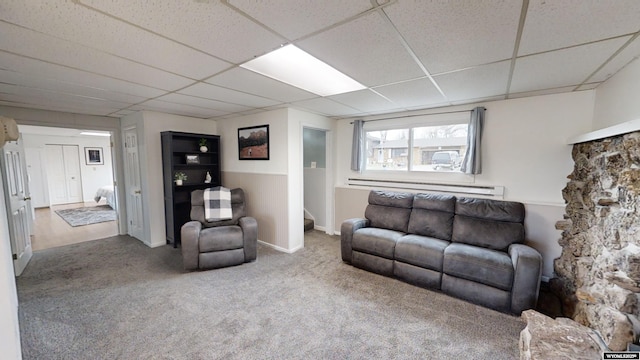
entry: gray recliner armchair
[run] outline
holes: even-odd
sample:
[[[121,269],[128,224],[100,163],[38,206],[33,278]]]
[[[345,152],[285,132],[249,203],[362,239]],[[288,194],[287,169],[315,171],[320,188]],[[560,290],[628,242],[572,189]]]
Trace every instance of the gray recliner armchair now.
[[[231,189],[232,219],[213,222],[205,221],[203,190],[196,190],[191,193],[191,204],[190,221],[184,224],[181,229],[181,239],[184,270],[211,269],[243,264],[255,260],[257,256],[257,221],[253,218],[246,215],[244,192],[241,188]]]

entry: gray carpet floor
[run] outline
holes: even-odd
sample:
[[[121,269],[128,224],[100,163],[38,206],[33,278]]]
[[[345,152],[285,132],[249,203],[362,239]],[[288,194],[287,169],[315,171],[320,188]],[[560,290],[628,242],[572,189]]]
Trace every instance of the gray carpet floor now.
[[[180,250],[167,246],[151,249],[133,238],[121,236],[39,251],[34,256],[23,275],[17,279],[21,336],[24,359],[518,359],[518,335],[525,325],[519,318],[484,308],[435,292],[361,270],[341,262],[339,238],[312,231],[305,235],[305,248],[289,255],[259,244],[257,261],[230,268],[188,273],[182,270]]]

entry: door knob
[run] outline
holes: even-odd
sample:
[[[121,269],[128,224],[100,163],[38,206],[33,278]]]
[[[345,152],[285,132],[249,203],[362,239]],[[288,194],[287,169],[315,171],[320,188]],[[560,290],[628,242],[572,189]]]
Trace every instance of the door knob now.
[[[141,190],[137,190],[133,192],[136,194],[141,194]]]
[[[31,200],[31,197],[26,197],[22,199],[25,201]]]

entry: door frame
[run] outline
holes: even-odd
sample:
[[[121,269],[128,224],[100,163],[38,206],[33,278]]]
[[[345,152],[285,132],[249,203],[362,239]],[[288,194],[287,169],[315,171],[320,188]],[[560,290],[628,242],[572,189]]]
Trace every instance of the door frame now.
[[[124,175],[121,130],[119,119],[96,116],[80,116],[76,115],[68,119],[69,123],[64,122],[66,119],[55,112],[44,111],[31,114],[34,118],[26,118],[20,114],[13,114],[7,111],[7,115],[13,117],[19,126],[24,125],[58,128],[74,129],[106,131],[110,133],[112,146],[109,150],[112,157],[112,172],[115,183],[115,197],[118,209],[117,213],[118,231],[120,235],[127,235],[127,217],[124,193],[120,188],[124,181]],[[56,114],[54,122],[51,120],[52,114]],[[112,120],[110,121],[104,121],[103,119]],[[94,118],[100,119],[98,122]]]
[[[319,126],[316,124],[309,124],[302,121],[300,128],[299,137],[300,135],[300,154],[302,154],[304,150],[304,129],[311,129],[325,132],[325,159],[326,163],[325,180],[325,212],[326,222],[325,233],[330,235],[334,234],[335,221],[334,216],[334,170],[333,147],[333,143],[334,129],[326,127]],[[299,165],[300,179],[302,179],[300,198],[304,199],[304,165],[302,158]],[[303,202],[303,210],[304,208],[304,201]]]

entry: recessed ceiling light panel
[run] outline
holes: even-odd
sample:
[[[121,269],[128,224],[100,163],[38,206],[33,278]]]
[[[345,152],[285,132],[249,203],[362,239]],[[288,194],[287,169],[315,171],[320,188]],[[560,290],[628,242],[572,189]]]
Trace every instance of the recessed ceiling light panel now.
[[[278,49],[240,65],[244,68],[321,96],[327,96],[365,89],[366,87],[332,67],[293,45],[287,45]]]

